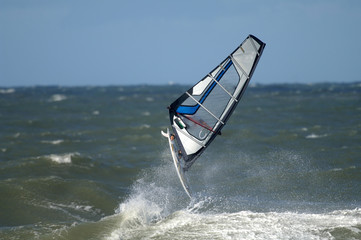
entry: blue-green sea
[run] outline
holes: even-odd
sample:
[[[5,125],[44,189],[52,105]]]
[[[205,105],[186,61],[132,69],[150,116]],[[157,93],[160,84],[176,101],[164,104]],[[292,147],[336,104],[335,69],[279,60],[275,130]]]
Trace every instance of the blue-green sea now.
[[[130,239],[339,239],[361,239],[361,83],[346,83],[250,85],[235,111],[222,131],[222,135],[217,137],[187,173],[192,199],[186,195],[177,177],[166,140],[159,132],[169,127],[167,106],[191,86],[177,85],[150,86],[64,87],[52,86],[0,88],[0,239],[102,239],[107,240]]]

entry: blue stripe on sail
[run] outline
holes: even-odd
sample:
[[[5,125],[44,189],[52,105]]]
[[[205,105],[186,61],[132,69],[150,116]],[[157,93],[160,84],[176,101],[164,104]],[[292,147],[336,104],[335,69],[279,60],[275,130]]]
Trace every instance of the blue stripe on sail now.
[[[199,106],[198,104],[195,106],[182,106],[178,107],[177,112],[183,114],[192,115],[198,110]]]
[[[197,105],[193,106],[179,106],[177,110],[178,113],[192,115],[196,113],[200,106],[198,103]],[[213,82],[207,91],[203,96],[199,102],[202,104],[208,96],[209,94],[217,84],[216,82]],[[232,61],[229,61],[224,70],[222,70],[218,76],[217,75],[216,81],[220,81],[220,80],[224,74],[232,64]]]

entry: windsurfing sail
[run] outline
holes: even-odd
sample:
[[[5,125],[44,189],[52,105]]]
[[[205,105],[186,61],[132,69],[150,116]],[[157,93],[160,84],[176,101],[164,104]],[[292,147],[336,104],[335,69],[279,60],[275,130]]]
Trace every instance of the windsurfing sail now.
[[[182,155],[184,162],[183,170],[187,170],[216,137],[221,134],[221,130],[224,126],[237,105],[242,96],[245,91],[263,51],[266,44],[250,34],[230,55],[201,80],[172,103],[169,107],[169,115],[171,124],[175,138]]]

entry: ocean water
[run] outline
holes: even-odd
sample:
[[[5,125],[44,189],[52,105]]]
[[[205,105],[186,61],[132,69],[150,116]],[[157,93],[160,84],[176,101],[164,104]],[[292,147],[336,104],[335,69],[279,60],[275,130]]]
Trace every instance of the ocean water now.
[[[305,85],[304,84],[251,85],[222,132],[187,173],[193,197],[189,199],[182,189],[173,166],[166,139],[159,132],[169,127],[167,106],[188,88],[187,86],[38,87],[0,88],[0,239],[102,239],[106,240],[135,239],[361,239],[361,83]]]

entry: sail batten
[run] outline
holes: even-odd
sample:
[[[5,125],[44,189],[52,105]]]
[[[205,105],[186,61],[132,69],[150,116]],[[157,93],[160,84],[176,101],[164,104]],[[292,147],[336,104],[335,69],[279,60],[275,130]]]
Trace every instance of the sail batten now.
[[[178,145],[181,150],[184,162],[184,169],[187,170],[216,137],[220,134],[221,129],[224,127],[230,116],[239,102],[251,78],[257,64],[266,44],[250,34],[235,50],[201,80],[172,103],[169,108],[170,119]]]
[[[261,54],[258,52],[254,42],[252,38],[250,38],[250,41],[254,49],[257,53],[258,56]]]
[[[216,119],[223,124],[225,124],[217,117],[209,110],[201,103],[198,101],[191,95],[187,92],[185,93],[196,102],[201,107],[205,110]]]
[[[208,76],[212,78],[212,80],[222,88],[234,101],[238,102],[238,101],[228,90],[223,87],[221,83],[218,83],[220,82],[216,80],[212,75],[208,74]]]

